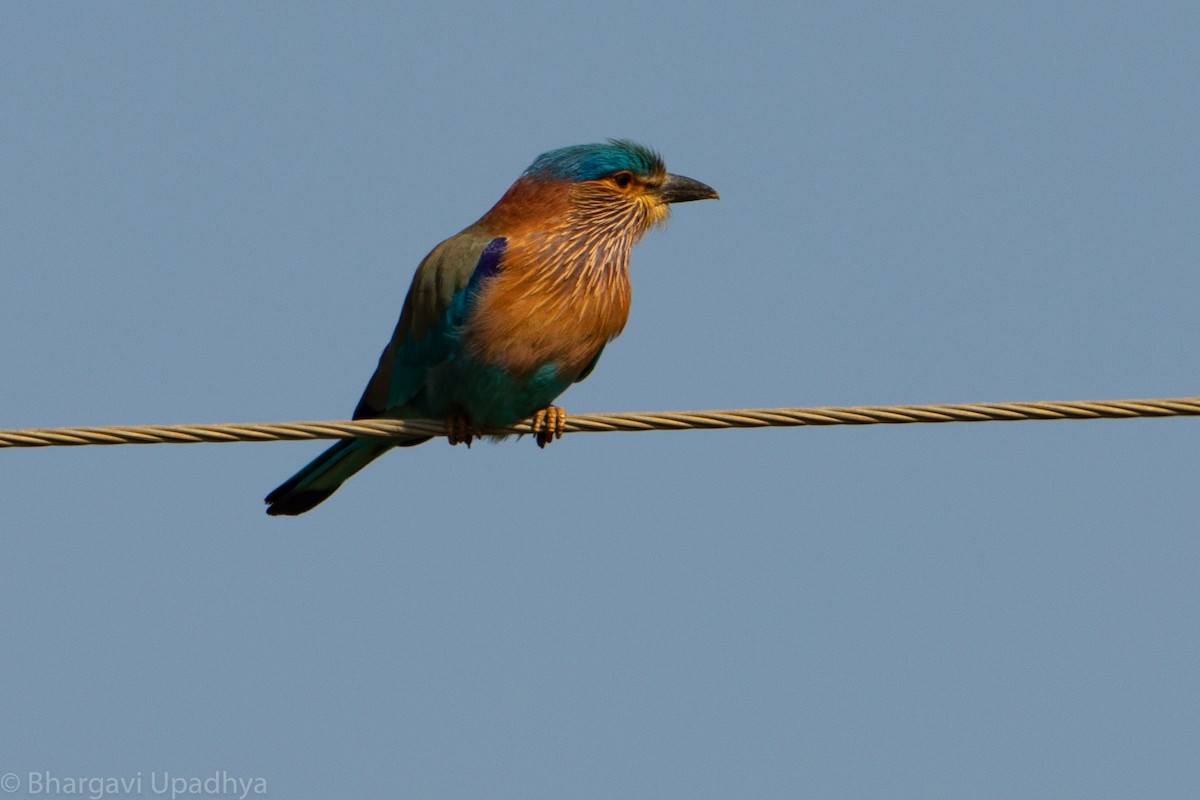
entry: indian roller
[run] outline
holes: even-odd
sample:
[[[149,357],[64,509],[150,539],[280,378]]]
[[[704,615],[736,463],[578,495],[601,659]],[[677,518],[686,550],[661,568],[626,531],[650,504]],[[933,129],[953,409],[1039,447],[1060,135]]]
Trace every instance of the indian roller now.
[[[631,248],[651,227],[666,222],[671,204],[719,197],[716,191],[699,181],[667,172],[659,154],[627,139],[603,143],[571,146],[542,153],[480,220],[436,246],[418,266],[392,336],[352,418],[444,419],[450,444],[469,443],[485,429],[511,425],[530,417],[539,447],[561,435],[565,412],[551,403],[572,384],[590,375],[607,343],[623,331],[631,300],[628,266]],[[341,439],[266,497],[269,515],[299,515],[327,499],[343,482],[393,446],[413,446],[429,440],[429,435],[393,440]]]

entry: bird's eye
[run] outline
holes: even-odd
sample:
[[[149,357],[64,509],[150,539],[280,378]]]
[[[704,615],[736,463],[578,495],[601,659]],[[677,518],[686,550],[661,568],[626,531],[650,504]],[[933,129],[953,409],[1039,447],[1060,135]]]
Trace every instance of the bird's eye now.
[[[633,180],[633,175],[627,171],[619,171],[612,176],[613,182],[621,189],[625,189],[629,187]]]

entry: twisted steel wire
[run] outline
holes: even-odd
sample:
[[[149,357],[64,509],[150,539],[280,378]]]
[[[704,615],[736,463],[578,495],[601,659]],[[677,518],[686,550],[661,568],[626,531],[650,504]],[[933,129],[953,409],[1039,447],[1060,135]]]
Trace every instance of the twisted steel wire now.
[[[1117,418],[1187,416],[1200,416],[1200,397],[1096,401],[1064,401],[750,409],[625,413],[598,413],[567,416],[563,433],[808,426]],[[415,435],[440,436],[446,434],[446,422],[433,420],[376,420],[261,423],[198,424],[0,429],[0,448],[128,444],[183,443],[362,438],[383,439]],[[528,421],[507,427],[485,430],[485,434],[521,434],[531,432]]]

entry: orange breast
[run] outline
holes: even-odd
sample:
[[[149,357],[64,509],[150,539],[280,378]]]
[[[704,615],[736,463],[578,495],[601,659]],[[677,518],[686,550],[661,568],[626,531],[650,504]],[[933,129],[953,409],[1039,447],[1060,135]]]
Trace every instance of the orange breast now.
[[[524,376],[549,363],[555,363],[563,376],[572,378],[588,366],[603,346],[622,331],[629,313],[628,244],[622,243],[607,253],[574,253],[570,258],[549,256],[544,243],[526,237],[512,237],[500,273],[483,288],[475,314],[464,335],[464,345],[474,357]]]

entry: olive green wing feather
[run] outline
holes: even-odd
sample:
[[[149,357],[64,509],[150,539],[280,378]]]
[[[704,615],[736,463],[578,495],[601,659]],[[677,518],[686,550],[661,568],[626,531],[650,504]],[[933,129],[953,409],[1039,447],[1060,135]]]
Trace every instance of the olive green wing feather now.
[[[353,416],[357,419],[397,415],[424,389],[429,370],[453,358],[459,352],[458,330],[470,310],[474,297],[476,284],[499,269],[506,242],[504,238],[495,238],[472,227],[442,242],[421,262],[415,274],[391,340],[381,355],[378,366],[366,388]]]

